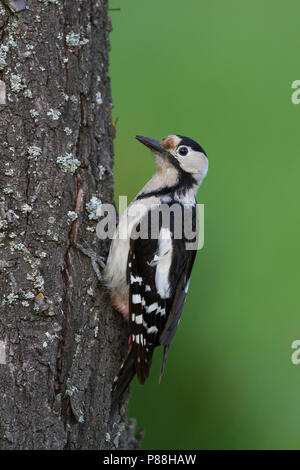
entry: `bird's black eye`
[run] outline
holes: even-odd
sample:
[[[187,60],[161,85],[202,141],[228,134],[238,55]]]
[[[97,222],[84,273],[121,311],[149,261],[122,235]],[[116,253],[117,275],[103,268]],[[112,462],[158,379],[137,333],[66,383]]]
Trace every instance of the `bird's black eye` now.
[[[181,146],[178,151],[178,153],[182,156],[184,156],[188,154],[188,148],[184,146]]]

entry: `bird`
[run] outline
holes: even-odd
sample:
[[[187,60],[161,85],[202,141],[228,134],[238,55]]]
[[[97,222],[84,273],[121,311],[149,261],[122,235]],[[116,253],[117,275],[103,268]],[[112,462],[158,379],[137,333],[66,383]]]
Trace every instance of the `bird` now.
[[[112,402],[115,407],[136,373],[140,384],[144,384],[149,375],[154,349],[160,345],[164,347],[164,351],[159,382],[163,374],[170,345],[179,322],[186,297],[192,269],[197,251],[197,246],[193,242],[192,249],[187,248],[188,241],[196,241],[199,230],[197,223],[197,209],[196,196],[198,189],[208,170],[208,159],[203,147],[191,138],[175,134],[171,134],[160,140],[151,139],[137,134],[136,139],[147,147],[154,154],[157,170],[153,176],[139,192],[121,216],[112,241],[104,273],[104,280],[110,295],[112,306],[122,314],[129,326],[130,331],[128,353],[112,386]],[[190,211],[191,231],[195,238],[187,238],[185,231],[187,223],[184,210]],[[161,216],[164,208],[169,209],[169,218]],[[183,210],[174,211],[178,207]]]

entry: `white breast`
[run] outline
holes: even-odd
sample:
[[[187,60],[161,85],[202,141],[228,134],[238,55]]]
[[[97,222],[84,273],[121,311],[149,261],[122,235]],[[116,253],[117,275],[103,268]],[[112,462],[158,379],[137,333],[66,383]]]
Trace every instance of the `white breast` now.
[[[107,286],[111,291],[116,293],[121,297],[128,298],[128,287],[126,278],[128,257],[130,245],[130,236],[134,227],[148,211],[152,204],[157,204],[157,198],[152,197],[146,199],[133,201],[124,212],[120,218],[119,223],[114,235],[110,249],[109,255],[104,273],[105,282]]]
[[[170,296],[169,274],[170,270],[172,261],[172,249],[173,251],[171,233],[169,229],[162,227],[159,234],[158,245],[158,258],[156,267],[155,282],[157,291],[161,298],[165,299]]]

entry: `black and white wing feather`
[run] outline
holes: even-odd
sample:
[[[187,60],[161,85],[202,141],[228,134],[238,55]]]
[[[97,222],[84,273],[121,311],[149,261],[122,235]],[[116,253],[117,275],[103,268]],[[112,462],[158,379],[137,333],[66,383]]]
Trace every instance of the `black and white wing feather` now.
[[[169,347],[178,325],[185,300],[192,267],[195,259],[196,250],[186,250],[186,241],[184,236],[178,239],[175,236],[175,221],[173,216],[169,225],[165,227],[160,220],[158,239],[146,239],[140,238],[131,241],[128,262],[128,281],[130,285],[129,313],[132,344],[136,372],[140,383],[144,383],[148,377],[154,348],[160,345],[165,345],[165,351],[162,370],[163,371]],[[192,216],[196,219],[196,207]],[[176,220],[177,224],[183,222]]]

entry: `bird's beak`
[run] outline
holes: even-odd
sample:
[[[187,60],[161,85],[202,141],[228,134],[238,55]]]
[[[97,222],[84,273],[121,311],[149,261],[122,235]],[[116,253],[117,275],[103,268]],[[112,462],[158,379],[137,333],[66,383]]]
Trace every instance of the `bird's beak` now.
[[[138,141],[142,143],[154,152],[159,153],[165,153],[165,149],[163,149],[159,144],[159,142],[160,141],[149,138],[143,136],[137,135],[136,138]]]

